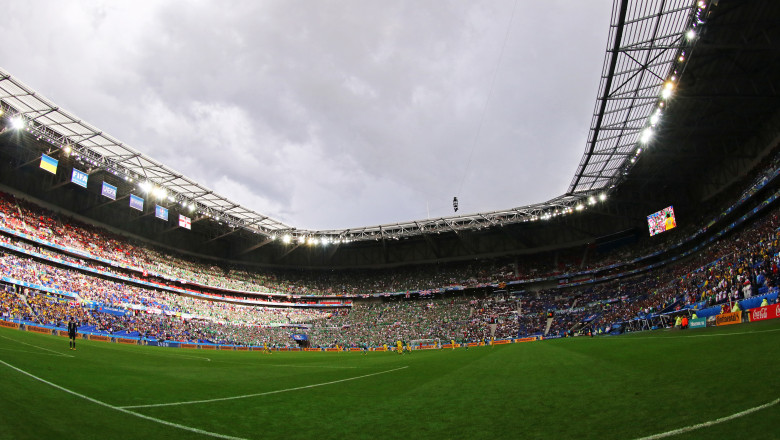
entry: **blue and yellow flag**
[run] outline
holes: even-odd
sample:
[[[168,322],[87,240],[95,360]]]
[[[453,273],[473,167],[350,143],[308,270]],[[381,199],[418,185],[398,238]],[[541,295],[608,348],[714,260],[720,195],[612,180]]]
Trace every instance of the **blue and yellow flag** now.
[[[41,160],[40,167],[41,168],[54,174],[56,174],[58,164],[58,160],[54,159],[48,155],[42,154]]]

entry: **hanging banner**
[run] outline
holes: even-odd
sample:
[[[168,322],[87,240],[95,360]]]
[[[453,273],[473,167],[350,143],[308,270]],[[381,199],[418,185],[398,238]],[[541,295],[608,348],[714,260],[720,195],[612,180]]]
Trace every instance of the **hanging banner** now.
[[[87,188],[88,174],[79,170],[74,168],[72,171],[72,177],[71,182],[76,184],[84,188]]]
[[[46,154],[42,154],[41,158],[40,167],[41,168],[51,173],[56,174],[58,164],[58,160],[54,159]]]
[[[143,198],[139,197],[135,195],[131,194],[130,197],[129,206],[134,209],[136,209],[140,211],[143,211],[143,205],[144,201]]]
[[[179,227],[182,227],[187,229],[191,229],[191,219],[188,217],[184,216],[180,214],[179,217]]]
[[[168,209],[163,207],[159,205],[155,205],[155,217],[156,217],[162,220],[167,221],[168,219]]]
[[[103,182],[102,187],[101,194],[106,197],[112,200],[116,200],[117,192],[117,187],[116,187],[105,182]]]

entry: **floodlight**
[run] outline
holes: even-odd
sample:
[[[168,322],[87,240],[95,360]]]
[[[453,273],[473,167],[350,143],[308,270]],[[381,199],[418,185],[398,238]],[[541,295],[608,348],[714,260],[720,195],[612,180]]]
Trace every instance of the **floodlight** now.
[[[648,143],[652,138],[653,134],[653,130],[650,128],[646,128],[642,133],[640,136],[640,142],[644,144]]]
[[[25,122],[23,118],[21,117],[16,117],[11,119],[11,124],[12,128],[16,130],[20,130],[24,128],[25,126]]]
[[[139,187],[143,192],[147,193],[152,189],[152,185],[149,181],[145,181],[141,183],[140,182]]]
[[[298,241],[300,244],[304,244],[306,241],[306,237],[304,236],[300,236],[299,238],[298,236]]]
[[[581,211],[586,207],[582,204],[578,204],[575,209],[578,211]]]
[[[691,29],[686,32],[686,38],[689,40],[693,40],[696,36],[696,32],[692,29]]]
[[[588,204],[593,205],[597,202],[596,201],[595,197],[591,196],[590,196],[588,200]]]
[[[674,86],[674,83],[670,81],[667,81],[664,86],[664,88],[661,93],[662,98],[664,99],[668,99],[672,94]]]
[[[605,201],[607,197],[606,193],[601,193],[599,196],[599,200],[601,201]]]
[[[291,236],[288,234],[284,234],[282,238],[283,243],[288,244],[291,242]]]
[[[660,113],[661,112],[657,111],[650,117],[650,122],[651,126],[656,126],[660,119]]]
[[[67,154],[70,154],[72,150],[70,146],[68,145],[67,144],[64,148],[64,152]]]
[[[167,192],[165,188],[160,187],[156,187],[152,189],[152,195],[157,198],[161,200],[166,198],[167,196]]]
[[[320,238],[320,242],[322,245],[326,245],[329,244],[329,240],[328,238],[323,236],[323,237]]]

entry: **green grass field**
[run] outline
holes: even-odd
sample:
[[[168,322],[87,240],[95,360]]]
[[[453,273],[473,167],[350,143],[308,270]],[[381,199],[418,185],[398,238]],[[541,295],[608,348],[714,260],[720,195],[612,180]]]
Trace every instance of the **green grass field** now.
[[[775,404],[727,421],[670,437],[677,439],[710,438],[780,439],[780,365],[780,320],[701,330],[647,332],[618,337],[566,339],[469,349],[417,351],[410,355],[390,353],[257,353],[159,348],[79,341],[77,351],[67,350],[67,339],[0,328],[0,439],[154,439],[158,438],[333,439],[363,438],[516,439],[634,439],[711,421],[769,403]]]

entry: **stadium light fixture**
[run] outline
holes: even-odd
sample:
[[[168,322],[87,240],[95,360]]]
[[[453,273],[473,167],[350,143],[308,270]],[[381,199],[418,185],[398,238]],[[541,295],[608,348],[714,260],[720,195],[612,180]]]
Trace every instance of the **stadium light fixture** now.
[[[582,211],[585,207],[584,205],[580,203],[580,204],[577,205],[575,209],[578,211]]]
[[[299,244],[304,244],[306,242],[306,238],[305,236],[302,236],[298,237],[298,240]]]
[[[696,33],[694,29],[691,29],[687,31],[685,35],[688,40],[692,40],[696,38]]]
[[[0,116],[3,116],[4,112],[2,108],[0,108]]]
[[[11,119],[11,127],[16,130],[20,130],[25,128],[25,123],[23,118],[19,116],[18,116]]]
[[[72,150],[70,145],[66,145],[63,149],[65,153],[69,155],[70,154]]]
[[[147,193],[151,191],[152,189],[152,184],[148,181],[144,181],[139,184],[139,188],[144,192]]]
[[[599,200],[603,202],[604,201],[605,201],[607,197],[606,193],[601,193],[599,196]]]
[[[594,205],[596,202],[596,200],[594,196],[590,196],[588,199],[588,204],[590,205]]]
[[[658,123],[660,119],[661,114],[659,109],[658,109],[651,115],[650,120],[650,125],[652,126],[656,126]]]
[[[640,141],[642,144],[646,144],[651,140],[653,135],[653,130],[649,127],[644,130],[643,131],[640,136]]]
[[[153,196],[160,200],[164,200],[167,196],[167,192],[165,188],[159,187],[154,187],[151,192]]]
[[[290,243],[292,238],[291,237],[289,234],[284,234],[282,238],[282,242],[285,244],[289,244]]]
[[[661,94],[663,99],[668,99],[672,94],[674,86],[674,83],[671,81],[667,81],[665,84]]]

